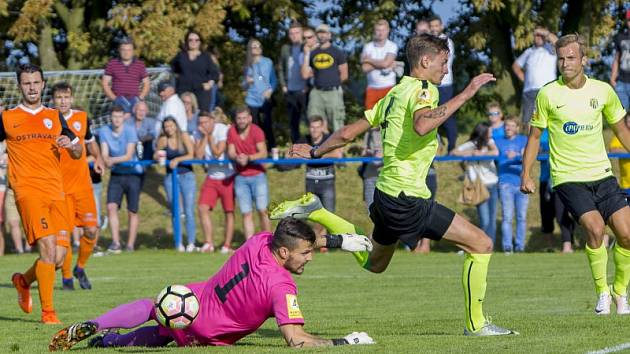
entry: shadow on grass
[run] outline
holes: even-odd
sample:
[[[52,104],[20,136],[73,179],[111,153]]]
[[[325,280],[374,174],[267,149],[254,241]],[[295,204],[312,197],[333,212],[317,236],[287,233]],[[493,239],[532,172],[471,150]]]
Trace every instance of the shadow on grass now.
[[[0,316],[0,321],[13,322],[22,322],[37,323],[41,323],[40,321],[31,319],[18,318],[10,317]]]

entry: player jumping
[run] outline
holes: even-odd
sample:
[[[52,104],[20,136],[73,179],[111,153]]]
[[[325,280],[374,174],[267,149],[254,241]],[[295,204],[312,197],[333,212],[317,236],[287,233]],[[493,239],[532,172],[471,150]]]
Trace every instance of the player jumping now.
[[[354,253],[361,266],[371,272],[380,273],[387,268],[399,240],[414,249],[420,236],[437,240],[444,239],[454,243],[466,252],[462,277],[465,299],[466,335],[485,336],[517,334],[515,332],[492,324],[484,317],[482,306],[485,295],[487,270],[493,247],[492,241],[483,231],[449,209],[430,199],[430,193],[424,180],[438,148],[437,128],[467,101],[471,99],[484,84],[495,80],[494,76],[486,73],[475,77],[463,91],[445,104],[438,106],[439,98],[437,86],[447,72],[448,48],[445,40],[429,35],[422,35],[411,38],[406,48],[408,61],[411,65],[411,77],[406,76],[371,110],[365,111],[365,117],[336,131],[321,146],[293,145],[291,156],[306,158],[318,158],[330,151],[344,146],[372,127],[381,127],[384,165],[380,171],[374,195],[374,201],[370,208],[370,216],[374,224],[373,238],[374,250],[370,253]],[[289,215],[305,218],[324,226],[332,233],[348,232],[358,233],[355,226],[321,207],[319,201],[310,194],[298,200],[281,203],[271,214],[272,219]]]

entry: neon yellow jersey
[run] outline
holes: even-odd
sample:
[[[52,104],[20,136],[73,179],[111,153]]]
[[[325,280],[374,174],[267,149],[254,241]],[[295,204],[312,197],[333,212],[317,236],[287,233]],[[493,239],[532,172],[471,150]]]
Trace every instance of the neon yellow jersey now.
[[[365,117],[373,127],[380,126],[382,140],[384,165],[380,171],[376,186],[380,191],[397,198],[402,191],[407,196],[419,197],[427,199],[432,195],[426,184],[425,180],[430,166],[436,154],[438,145],[436,129],[421,137],[414,129],[414,112],[427,107],[432,109],[438,106],[439,96],[437,87],[427,81],[405,76],[397,85],[393,87],[385,97],[378,101],[374,108],[365,112]]]
[[[609,84],[587,77],[586,82],[581,89],[571,89],[566,86],[561,78],[546,85],[539,92],[536,99],[536,109],[532,117],[530,124],[541,129],[548,128],[549,132],[550,155],[549,159],[553,184],[555,186],[568,182],[590,182],[599,180],[612,175],[611,163],[607,156],[602,131],[603,126],[602,115],[610,125],[614,124],[623,119],[626,113],[617,95]]]
[[[621,188],[626,189],[630,189],[630,159],[618,159],[620,174],[619,179]],[[617,137],[613,135],[610,145],[610,149],[620,149],[625,150],[625,148]]]

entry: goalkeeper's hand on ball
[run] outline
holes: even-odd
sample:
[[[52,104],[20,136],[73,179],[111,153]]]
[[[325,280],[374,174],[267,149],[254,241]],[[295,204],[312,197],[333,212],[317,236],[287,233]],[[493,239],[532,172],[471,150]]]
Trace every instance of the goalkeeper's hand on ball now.
[[[358,345],[375,344],[374,340],[365,332],[354,332],[344,337],[345,340],[351,345]]]

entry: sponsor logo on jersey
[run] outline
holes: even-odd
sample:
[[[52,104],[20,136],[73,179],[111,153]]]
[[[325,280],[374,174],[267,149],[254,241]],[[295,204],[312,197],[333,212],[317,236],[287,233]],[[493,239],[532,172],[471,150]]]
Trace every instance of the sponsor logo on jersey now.
[[[313,60],[313,64],[315,68],[319,70],[326,69],[330,68],[334,63],[334,59],[330,54],[326,53],[319,53],[314,56]]]
[[[52,129],[53,125],[53,124],[52,120],[48,118],[44,118],[43,121],[44,126],[48,129]]]
[[[563,132],[566,134],[570,135],[574,135],[578,133],[580,131],[589,131],[594,129],[593,125],[591,124],[577,124],[576,122],[570,121],[563,124]]]
[[[72,125],[76,132],[80,132],[81,130],[82,125],[81,124],[79,121],[74,121]]]
[[[286,294],[287,311],[289,319],[292,319],[303,318],[301,311],[298,304],[296,295],[292,294]]]
[[[417,96],[417,100],[419,104],[430,104],[432,100],[430,91],[427,89],[421,89],[418,94]]]

